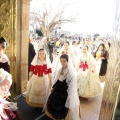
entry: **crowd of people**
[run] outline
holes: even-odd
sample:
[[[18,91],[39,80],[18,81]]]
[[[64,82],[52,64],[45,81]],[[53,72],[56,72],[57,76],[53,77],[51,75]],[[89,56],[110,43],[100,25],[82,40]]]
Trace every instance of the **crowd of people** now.
[[[43,107],[47,116],[51,118],[56,120],[59,119],[72,120],[77,119],[75,120],[80,120],[80,99],[87,100],[95,97],[101,93],[101,87],[100,82],[101,78],[105,76],[107,68],[109,53],[110,44],[108,40],[101,40],[98,38],[94,39],[96,40],[90,39],[82,39],[78,42],[74,40],[66,40],[61,46],[60,43],[61,43],[59,39],[53,39],[53,40],[43,37],[39,43],[37,52],[31,63],[31,65],[29,75],[29,81],[27,87],[27,97],[26,101],[30,106],[35,107]],[[59,52],[53,52],[57,50],[55,49],[59,49]],[[52,60],[51,58],[52,55]]]
[[[99,38],[93,39],[80,39],[79,41],[73,40],[68,40],[52,39],[44,37],[36,44],[30,39],[29,40],[28,63],[28,82],[27,87],[26,100],[27,104],[33,107],[37,108],[42,107],[46,115],[50,118],[54,120],[62,119],[67,120],[80,120],[81,115],[80,114],[80,99],[87,100],[95,97],[101,93],[101,87],[100,83],[103,76],[104,77],[106,73],[109,56],[110,48],[110,44],[108,40],[100,40]],[[6,40],[1,37],[0,40],[0,119],[9,120],[9,117],[14,118],[17,116],[13,113],[18,109],[15,103],[7,101],[8,96],[10,95],[9,90],[11,86],[12,82],[12,77],[10,73],[10,64],[9,60],[7,56],[4,52],[7,45]]]

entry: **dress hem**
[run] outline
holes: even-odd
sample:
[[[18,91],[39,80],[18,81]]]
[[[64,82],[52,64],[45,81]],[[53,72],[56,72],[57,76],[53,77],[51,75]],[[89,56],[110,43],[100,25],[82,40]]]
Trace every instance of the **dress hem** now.
[[[29,97],[26,97],[26,100],[27,104],[28,104],[33,107],[44,107],[44,104],[34,103],[29,101]]]
[[[98,94],[91,96],[79,95],[78,93],[79,97],[91,98],[97,97],[101,92],[98,93]]]

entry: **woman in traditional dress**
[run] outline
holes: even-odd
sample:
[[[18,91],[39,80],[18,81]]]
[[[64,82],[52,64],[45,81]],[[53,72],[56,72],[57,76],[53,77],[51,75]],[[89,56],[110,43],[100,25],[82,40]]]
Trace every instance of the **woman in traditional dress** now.
[[[33,107],[43,107],[48,96],[49,90],[51,86],[52,82],[52,76],[51,63],[49,57],[45,51],[44,49],[40,49],[39,51],[34,58],[31,64],[31,66],[29,76],[30,79],[27,86],[27,96],[26,100],[29,105]]]
[[[2,36],[0,39],[0,68],[2,68],[6,71],[10,73],[10,63],[8,58],[6,54],[4,54],[4,51],[7,45],[7,44],[4,38]]]
[[[77,70],[77,59],[76,59],[74,51],[70,45],[71,44],[67,41],[68,42],[65,42],[63,47],[59,53],[59,54],[53,63],[53,75],[55,75],[55,73],[60,64],[60,63],[59,59],[62,54],[67,54],[71,60],[72,62],[72,63]]]
[[[17,104],[12,102],[9,102],[5,99],[8,98],[9,95],[10,97],[10,93],[9,90],[12,84],[12,78],[11,74],[10,74],[6,71],[4,69],[0,68],[0,120],[12,120],[16,118],[16,115],[12,112],[15,111],[19,108],[17,108]]]
[[[109,57],[108,52],[106,49],[104,44],[102,44],[104,43],[100,44],[96,52],[95,51],[96,64],[97,70],[98,68],[97,73],[101,76],[105,76],[107,68],[108,60],[108,55]]]
[[[96,65],[94,57],[90,54],[89,54],[88,50],[88,46],[84,46],[83,49],[83,54],[80,60],[79,69],[77,75],[77,79],[78,93],[80,97],[87,98],[92,98],[96,96],[101,93],[101,87],[99,78],[97,74],[96,73]]]
[[[29,43],[28,56],[28,75],[30,71],[30,69],[31,63],[36,53],[35,54],[35,50],[33,44],[30,42],[32,42],[32,38],[29,38]],[[29,77],[29,75],[27,76]]]
[[[64,46],[60,53],[60,55],[65,54],[67,54],[70,58],[72,61],[74,65],[75,63],[74,58],[75,60],[75,55],[73,49],[70,49],[73,47],[71,47],[69,42],[68,41],[64,43]]]
[[[75,68],[74,68],[72,63],[68,56],[69,55],[63,54],[60,58],[61,66],[57,69],[57,73],[55,75],[54,82],[52,88],[51,93],[48,99],[47,104],[47,108],[45,112],[47,116],[53,119],[54,120],[62,120],[60,119],[69,120],[80,120],[80,103],[77,91],[77,81],[76,77],[77,77],[76,73]]]

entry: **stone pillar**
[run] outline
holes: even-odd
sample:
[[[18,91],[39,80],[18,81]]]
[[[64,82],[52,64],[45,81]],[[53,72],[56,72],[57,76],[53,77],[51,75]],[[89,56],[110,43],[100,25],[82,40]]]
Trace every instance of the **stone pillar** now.
[[[28,78],[28,50],[29,34],[29,20],[30,4],[30,0],[17,0],[17,31],[16,35],[17,39],[16,44],[17,49],[16,52],[17,53],[16,57],[17,67],[17,92],[18,94],[22,93],[26,91],[26,89]]]

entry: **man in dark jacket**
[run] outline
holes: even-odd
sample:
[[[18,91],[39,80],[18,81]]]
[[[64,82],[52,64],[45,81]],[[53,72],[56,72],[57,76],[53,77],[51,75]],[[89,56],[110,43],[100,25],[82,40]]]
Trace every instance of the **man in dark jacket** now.
[[[53,62],[53,49],[55,45],[55,42],[53,40],[49,39],[48,38],[48,43],[47,41],[49,50],[49,55],[51,63]]]
[[[29,43],[28,58],[28,73],[29,75],[31,63],[35,55],[36,54],[33,46],[32,43]]]

